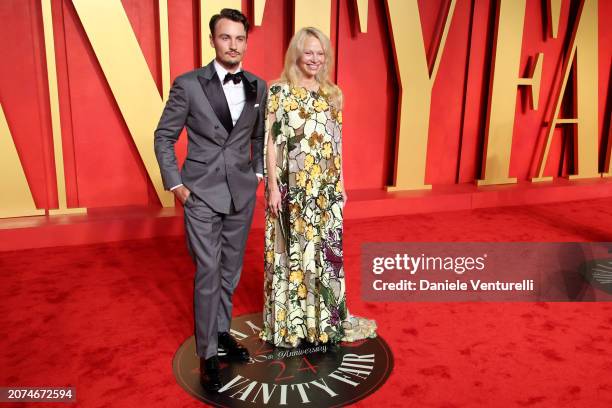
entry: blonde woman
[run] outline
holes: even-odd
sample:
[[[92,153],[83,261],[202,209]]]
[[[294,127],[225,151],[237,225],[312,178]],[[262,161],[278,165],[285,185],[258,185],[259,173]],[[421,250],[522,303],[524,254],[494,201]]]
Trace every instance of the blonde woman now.
[[[376,336],[374,321],[349,316],[346,303],[342,246],[343,226],[342,219],[343,207],[347,199],[343,183],[341,150],[342,140],[342,92],[329,78],[333,57],[329,39],[318,28],[306,27],[297,32],[292,39],[286,52],[284,69],[280,80],[270,86],[267,109],[265,159],[267,209],[266,214],[265,247],[264,322],[261,338],[281,347],[295,347],[302,341],[314,344],[356,340]]]

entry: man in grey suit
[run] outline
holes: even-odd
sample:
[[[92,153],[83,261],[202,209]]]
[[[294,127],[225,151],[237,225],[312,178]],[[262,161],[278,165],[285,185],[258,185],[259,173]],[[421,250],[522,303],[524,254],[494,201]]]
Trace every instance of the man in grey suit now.
[[[240,277],[245,246],[252,219],[255,202],[255,194],[263,169],[264,117],[267,91],[265,81],[241,69],[241,62],[247,47],[248,21],[238,10],[224,9],[210,20],[210,41],[216,52],[216,58],[206,66],[176,77],[155,134],[155,150],[165,188],[172,191],[184,206],[186,237],[189,250],[196,266],[194,285],[194,310],[196,350],[200,358],[201,382],[208,391],[217,392],[222,386],[219,376],[218,349],[222,349],[229,358],[239,361],[249,361],[248,351],[229,334],[232,312],[232,295]],[[174,146],[182,130],[186,125],[188,138],[187,156],[181,172],[178,168]]]

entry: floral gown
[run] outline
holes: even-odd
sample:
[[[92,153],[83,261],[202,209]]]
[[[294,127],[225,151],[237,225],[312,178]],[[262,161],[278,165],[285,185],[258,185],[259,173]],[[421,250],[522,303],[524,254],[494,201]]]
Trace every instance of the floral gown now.
[[[340,181],[342,112],[332,107],[326,95],[281,83],[272,85],[268,97],[265,145],[264,151],[267,155],[268,136],[271,132],[276,151],[276,175],[282,201],[282,210],[278,218],[266,211],[265,245],[264,320],[260,337],[276,346],[295,347],[302,340],[314,343],[349,341],[376,336],[374,321],[349,316],[346,303],[342,245],[342,215],[343,209],[342,186]]]

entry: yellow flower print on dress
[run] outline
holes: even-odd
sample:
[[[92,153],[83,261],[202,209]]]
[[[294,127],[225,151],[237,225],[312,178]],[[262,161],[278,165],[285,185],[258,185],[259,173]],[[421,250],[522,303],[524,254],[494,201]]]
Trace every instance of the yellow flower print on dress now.
[[[301,234],[304,233],[306,226],[306,221],[302,218],[301,217],[295,220],[294,227],[297,233]]]
[[[301,284],[303,281],[304,275],[303,271],[299,270],[291,272],[289,279],[291,283]]]
[[[314,177],[318,177],[321,173],[322,172],[321,167],[317,164],[316,164],[312,166],[311,172],[311,176]]]
[[[300,284],[297,291],[298,292],[298,296],[300,299],[304,299],[306,297],[307,293],[307,289],[305,285],[304,284]]]
[[[305,235],[307,240],[311,241],[314,237],[314,229],[312,225],[308,224],[306,228]]]
[[[328,337],[327,333],[323,332],[322,332],[319,337],[319,338],[322,343],[327,343],[328,341]]]
[[[322,209],[326,208],[327,204],[327,200],[323,195],[319,195],[319,196],[317,199],[317,205]]]
[[[308,93],[305,87],[295,87],[291,89],[291,94],[299,98],[299,99],[304,100],[308,97]]]
[[[306,193],[307,195],[311,195],[312,191],[312,184],[311,180],[308,180],[306,183]]]
[[[328,179],[335,179],[335,178],[337,174],[337,170],[332,164],[332,166],[328,168],[326,172],[326,177],[327,175]]]
[[[285,309],[279,309],[277,312],[277,317],[276,315],[277,320],[281,321],[285,320],[286,314]]]
[[[336,184],[336,192],[342,192],[342,182],[340,181],[339,180]]]
[[[307,154],[304,160],[304,166],[305,170],[309,171],[313,165],[315,160],[314,158],[311,154]]]
[[[334,158],[334,167],[339,170],[341,169],[341,160],[339,155],[336,155]]]
[[[273,263],[274,261],[274,251],[266,251],[266,261],[269,263]]]
[[[310,117],[310,113],[303,107],[300,107],[299,113],[299,117],[302,119],[307,119]]]
[[[278,110],[279,106],[278,94],[273,94],[270,98],[268,104],[268,108],[270,112],[275,112]]]
[[[332,146],[330,142],[326,142],[323,144],[322,155],[325,159],[329,159],[331,156],[333,152],[333,150]]]
[[[315,132],[312,133],[309,139],[309,145],[312,149],[314,147],[323,140],[323,136],[315,131]]]
[[[295,215],[299,213],[301,209],[299,205],[294,203],[290,203],[289,206],[289,210],[291,213],[291,214]]]
[[[279,335],[282,337],[286,336],[287,332],[287,329],[284,327],[282,327],[279,331]]]
[[[313,106],[316,112],[322,112],[328,109],[329,107],[328,102],[323,99],[318,99],[313,102]]]
[[[309,327],[307,331],[308,341],[312,343],[314,343],[316,335],[316,329],[313,327]]]
[[[339,111],[337,115],[337,122],[340,124],[342,124],[342,111]]]
[[[330,216],[328,211],[325,211],[322,216],[322,218],[323,224],[327,224],[328,220],[329,222]]]
[[[290,335],[289,335],[286,340],[288,340],[286,341],[292,345],[292,347],[296,347],[298,343],[298,336],[294,334]]]
[[[304,170],[300,170],[296,175],[296,183],[299,187],[303,187],[302,188],[306,186],[306,182],[307,176],[306,172]]]
[[[294,98],[288,97],[283,102],[283,107],[286,112],[292,111],[297,109],[298,108],[298,104],[296,100]]]

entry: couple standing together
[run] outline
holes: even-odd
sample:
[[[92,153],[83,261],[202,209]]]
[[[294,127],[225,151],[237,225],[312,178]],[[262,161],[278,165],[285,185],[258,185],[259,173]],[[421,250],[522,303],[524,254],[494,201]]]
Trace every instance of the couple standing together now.
[[[196,265],[194,285],[194,308],[196,351],[200,359],[202,385],[212,393],[220,389],[218,350],[234,361],[249,361],[249,352],[229,334],[232,312],[232,295],[240,277],[245,246],[253,215],[256,189],[262,179],[266,179],[265,267],[263,325],[260,338],[279,347],[297,347],[301,341],[314,344],[356,340],[375,336],[376,325],[373,321],[352,316],[347,312],[342,247],[342,210],[347,197],[344,189],[341,158],[342,96],[340,89],[328,79],[333,57],[329,39],[316,28],[301,28],[290,41],[281,78],[268,88],[263,80],[242,69],[241,64],[247,45],[249,25],[245,16],[237,10],[224,9],[210,20],[210,41],[216,52],[216,58],[205,67],[187,73],[176,78],[155,133],[155,149],[165,188],[171,190],[184,205],[187,245]],[[174,146],[184,126],[188,135],[187,156],[182,169],[178,169]]]

